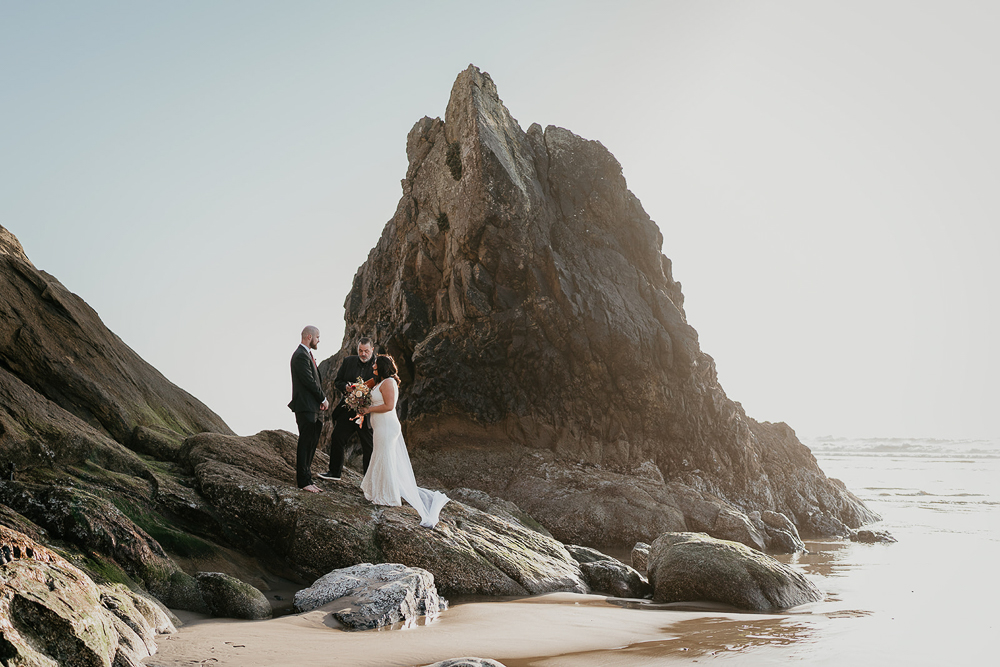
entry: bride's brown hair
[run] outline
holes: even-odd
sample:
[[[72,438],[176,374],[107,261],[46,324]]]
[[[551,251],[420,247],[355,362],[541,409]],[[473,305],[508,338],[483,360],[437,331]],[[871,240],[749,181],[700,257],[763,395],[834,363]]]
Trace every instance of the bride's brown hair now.
[[[398,385],[400,381],[397,374],[398,370],[394,359],[388,355],[377,355],[375,365],[379,378],[382,380],[392,377]]]

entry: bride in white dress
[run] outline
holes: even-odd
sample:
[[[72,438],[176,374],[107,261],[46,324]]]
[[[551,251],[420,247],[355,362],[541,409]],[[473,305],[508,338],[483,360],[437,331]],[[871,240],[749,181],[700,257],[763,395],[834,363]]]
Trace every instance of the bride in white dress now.
[[[420,526],[433,528],[438,521],[441,509],[450,499],[443,493],[422,488],[417,486],[398,418],[395,409],[398,396],[395,361],[387,355],[378,355],[374,369],[375,377],[382,381],[371,390],[372,405],[362,412],[372,421],[373,435],[373,451],[370,463],[361,486],[366,498],[375,504],[393,506],[401,506],[401,498],[416,509],[421,519]]]

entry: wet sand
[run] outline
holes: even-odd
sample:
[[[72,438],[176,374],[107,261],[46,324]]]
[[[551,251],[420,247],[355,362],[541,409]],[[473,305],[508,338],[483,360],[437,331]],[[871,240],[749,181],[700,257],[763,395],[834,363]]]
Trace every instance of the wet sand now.
[[[217,619],[181,612],[185,624],[176,635],[161,638],[159,653],[145,661],[147,665],[165,667],[199,664],[254,667],[290,665],[421,666],[449,658],[473,656],[494,658],[509,667],[669,664],[711,654],[728,645],[792,641],[800,629],[784,615],[743,614],[705,607],[650,610],[627,606],[643,604],[594,595],[556,593],[536,597],[455,605],[430,622],[423,619],[415,627],[359,632],[341,631],[326,607],[304,614],[257,622]],[[747,638],[748,619],[755,637]]]

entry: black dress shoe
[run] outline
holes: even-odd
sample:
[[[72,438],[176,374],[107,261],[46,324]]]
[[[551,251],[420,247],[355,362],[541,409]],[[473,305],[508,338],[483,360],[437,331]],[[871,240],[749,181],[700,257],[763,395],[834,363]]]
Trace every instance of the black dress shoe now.
[[[335,477],[328,473],[318,473],[317,477],[323,480],[334,481],[338,481],[342,478],[338,477]]]

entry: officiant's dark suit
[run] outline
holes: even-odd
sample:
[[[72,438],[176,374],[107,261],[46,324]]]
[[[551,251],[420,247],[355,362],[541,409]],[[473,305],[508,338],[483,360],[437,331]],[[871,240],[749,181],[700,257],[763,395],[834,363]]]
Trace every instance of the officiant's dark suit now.
[[[320,414],[326,399],[322,390],[320,375],[311,352],[304,344],[300,344],[293,354],[290,362],[292,379],[292,399],[288,406],[295,414],[299,433],[297,449],[296,475],[298,488],[303,488],[312,485],[311,468],[322,426]]]
[[[345,449],[353,435],[358,434],[361,443],[363,459],[363,473],[367,472],[373,451],[373,435],[370,416],[366,417],[360,429],[353,419],[357,413],[349,408],[344,401],[347,385],[357,382],[358,377],[367,380],[374,378],[375,355],[373,353],[366,362],[356,355],[346,357],[341,364],[334,381],[334,385],[340,398],[331,415],[334,425],[330,446],[330,462],[329,477],[340,478],[343,468]]]

